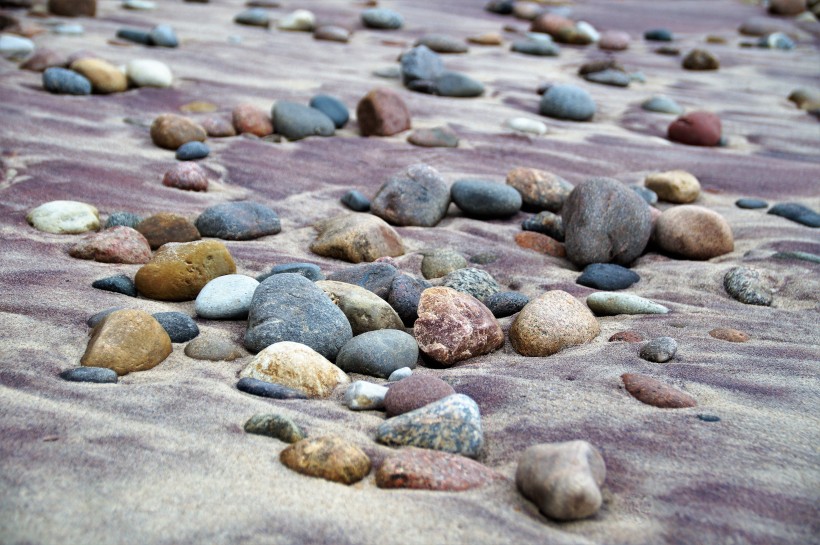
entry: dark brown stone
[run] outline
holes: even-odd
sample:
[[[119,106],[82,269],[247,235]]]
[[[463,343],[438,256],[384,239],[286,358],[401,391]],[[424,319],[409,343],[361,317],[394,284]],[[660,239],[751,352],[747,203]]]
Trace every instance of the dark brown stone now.
[[[368,93],[357,105],[357,117],[361,136],[390,136],[411,128],[411,119],[409,110],[402,99],[395,91],[385,88],[376,88]]]
[[[458,455],[433,450],[410,447],[402,449],[386,458],[376,472],[376,483],[379,488],[399,488],[448,491],[460,491],[479,487],[501,477],[495,471],[477,462]]]
[[[682,63],[683,69],[699,71],[716,70],[719,68],[719,61],[712,53],[706,50],[694,49],[685,56]]]
[[[441,379],[432,375],[418,374],[414,374],[393,384],[389,388],[384,401],[387,418],[392,417],[417,409],[456,393],[452,387]]]
[[[184,217],[173,213],[158,213],[142,220],[136,227],[136,230],[143,234],[148,241],[152,249],[156,249],[169,242],[188,242],[200,240],[201,236],[195,225],[191,221]]]
[[[82,16],[94,17],[96,14],[97,0],[48,0],[48,11],[53,15],[73,17]]]
[[[670,124],[667,131],[669,140],[689,145],[700,146],[717,146],[720,142],[722,131],[720,118],[714,113],[702,111],[697,111],[681,116]]]
[[[644,375],[633,373],[626,373],[621,376],[626,389],[633,397],[646,404],[661,408],[685,408],[697,406],[695,399],[691,396],[653,378]]]

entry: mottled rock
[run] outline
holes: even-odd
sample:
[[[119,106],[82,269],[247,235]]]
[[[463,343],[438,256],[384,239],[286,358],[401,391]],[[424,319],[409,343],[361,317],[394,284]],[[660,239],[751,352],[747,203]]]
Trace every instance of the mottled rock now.
[[[328,280],[316,281],[316,286],[320,287],[342,311],[350,323],[354,336],[385,329],[403,329],[403,322],[393,308],[384,300],[372,292],[362,287],[350,283]],[[343,349],[337,359],[342,357]],[[340,364],[343,369],[347,370]]]
[[[376,473],[376,483],[379,488],[394,488],[449,491],[459,491],[480,487],[498,478],[498,474],[489,468],[465,457],[436,451],[412,448],[404,448],[390,455],[383,461]]]
[[[438,147],[453,148],[458,147],[459,141],[458,135],[450,128],[446,126],[424,129],[417,129],[407,137],[407,141],[414,145],[422,147]]]
[[[59,376],[66,381],[76,382],[97,383],[118,383],[118,374],[113,369],[94,367],[78,367],[61,372]]]
[[[446,275],[441,286],[451,288],[457,291],[471,295],[477,299],[481,300],[500,291],[501,287],[497,282],[488,272],[474,268],[460,268]]]
[[[85,203],[74,201],[63,201],[57,200],[44,203],[33,209],[26,216],[26,221],[37,230],[57,234],[77,234],[99,229],[99,211],[93,206]]]
[[[662,382],[645,375],[633,373],[627,373],[620,376],[627,391],[638,400],[646,404],[661,408],[685,408],[697,406],[695,399],[689,395],[674,388]]]
[[[364,381],[355,381],[346,389],[344,402],[346,406],[352,410],[378,410],[384,408],[384,399],[388,389],[387,387]]]
[[[559,119],[577,121],[587,121],[593,118],[596,111],[596,106],[594,101],[587,91],[579,87],[565,84],[551,86],[542,96],[539,107],[539,112],[543,115]]]
[[[689,145],[700,146],[715,146],[719,145],[722,133],[722,128],[720,118],[714,113],[702,111],[697,111],[683,115],[671,123],[667,129],[667,133],[669,140]]]
[[[261,413],[253,415],[244,425],[244,431],[247,433],[266,436],[278,439],[287,443],[295,443],[305,438],[306,434],[292,419],[282,414],[270,413]]]
[[[160,324],[169,336],[172,342],[179,343],[190,341],[199,335],[199,329],[197,325],[190,316],[181,312],[172,311],[170,312],[164,312],[154,313],[153,316]]]
[[[488,180],[470,179],[459,179],[450,188],[452,201],[463,211],[466,216],[482,219],[506,218],[518,212],[522,204],[522,198],[520,194],[515,188]]]
[[[724,275],[723,284],[727,293],[740,302],[747,304],[765,306],[770,306],[772,302],[772,294],[770,289],[765,285],[767,281],[759,271],[748,267],[734,267]]]
[[[311,397],[328,397],[337,386],[351,382],[346,374],[320,354],[308,346],[296,342],[282,341],[271,344],[260,352],[240,373],[240,378],[253,378],[281,385],[301,391]]]
[[[220,242],[207,240],[187,243],[169,243],[160,248],[149,263],[140,268],[135,277],[135,281],[138,291],[147,298],[170,301],[182,301],[194,299],[200,291],[210,280],[223,275],[235,273],[236,266],[226,247]]]
[[[120,376],[132,372],[151,369],[163,361],[172,351],[171,340],[161,325],[149,314],[140,310],[119,310],[108,315],[93,328],[86,350],[81,359],[81,365],[88,367],[105,367],[113,370]]]
[[[767,213],[773,215],[780,216],[800,224],[813,228],[820,227],[820,213],[816,212],[808,207],[798,203],[778,203],[771,207]]]
[[[524,208],[536,211],[547,210],[553,212],[560,211],[565,201],[573,189],[572,184],[552,173],[532,168],[518,167],[507,173],[506,183],[514,188],[521,194]]]
[[[201,167],[195,163],[191,162],[182,162],[169,169],[165,174],[162,181],[163,185],[183,190],[198,191],[206,191],[209,183],[207,172]]]
[[[310,244],[310,249],[313,253],[323,256],[345,260],[353,263],[370,262],[385,256],[394,257],[404,255],[404,245],[398,233],[382,219],[371,215],[355,214],[344,214],[319,221],[313,226],[318,232],[316,239]]]
[[[672,337],[659,337],[651,340],[642,346],[639,352],[640,357],[645,360],[658,363],[664,363],[670,360],[675,356],[677,349],[677,342]]]
[[[87,95],[91,93],[92,89],[92,85],[88,79],[76,72],[64,68],[56,67],[52,67],[46,69],[43,73],[42,80],[44,89],[51,93],[57,94],[80,95]]]
[[[565,238],[565,233],[563,225],[563,220],[561,216],[548,211],[542,211],[535,215],[528,218],[522,222],[521,227],[523,231],[530,231],[546,235],[559,242],[563,242]]]
[[[228,240],[249,240],[279,233],[281,229],[280,219],[275,211],[268,207],[256,202],[246,201],[221,203],[207,208],[196,220],[196,227],[203,236],[212,237]]]
[[[617,341],[633,343],[638,342],[642,342],[644,339],[643,335],[635,331],[628,330],[624,331],[621,331],[614,334],[609,338],[609,342],[619,342]]]
[[[400,274],[395,276],[391,285],[387,301],[400,317],[405,326],[412,327],[415,321],[418,317],[418,306],[422,291],[432,286],[429,282],[406,274]]]
[[[302,391],[279,384],[253,378],[246,377],[240,379],[236,385],[238,390],[255,396],[283,400],[295,400],[307,399],[307,395]]]
[[[576,283],[596,289],[611,291],[625,289],[629,287],[640,280],[640,276],[636,273],[628,269],[618,265],[613,264],[593,263],[585,267],[581,275],[576,279]]]
[[[176,150],[185,143],[193,141],[204,141],[207,135],[205,130],[198,124],[191,120],[184,117],[173,114],[163,114],[155,118],[151,126],[151,137],[154,144],[165,149]]]
[[[38,47],[30,57],[25,62],[20,65],[21,69],[37,72],[42,72],[51,67],[65,67],[67,64],[67,58],[64,54],[54,50],[43,47]],[[2,36],[0,40],[6,40],[9,36]],[[1,56],[6,57],[6,53]],[[23,48],[27,51],[28,47]]]
[[[706,208],[695,205],[683,205],[665,210],[656,221],[654,235],[657,242],[661,249],[672,254],[681,256],[687,259],[705,260],[732,252],[734,248],[734,240],[731,228],[726,220],[718,213]]]
[[[70,69],[85,77],[91,84],[92,88],[95,93],[104,94],[123,92],[127,90],[128,86],[127,78],[124,73],[112,64],[101,59],[89,58],[83,58],[72,63]]]
[[[117,226],[88,236],[79,241],[69,249],[69,255],[76,258],[93,260],[106,263],[126,263],[131,264],[146,263],[152,258],[151,249],[148,241],[141,233],[129,227]]]
[[[302,474],[348,485],[360,481],[370,472],[371,462],[367,454],[357,446],[339,437],[331,436],[304,439],[284,449],[280,454],[280,460],[282,464],[294,471]]]
[[[311,136],[333,136],[335,132],[335,126],[333,120],[319,110],[305,105],[287,101],[277,101],[272,108],[272,119],[275,132],[290,140],[295,141]]]
[[[432,375],[418,374],[411,374],[399,383],[391,385],[385,397],[384,403],[387,416],[392,417],[412,411],[449,396],[455,394],[454,388],[441,379]]]
[[[106,277],[95,281],[91,284],[93,288],[104,290],[125,295],[132,297],[137,297],[137,291],[133,281],[128,275],[122,274]]]
[[[467,267],[468,263],[466,259],[463,255],[456,251],[444,248],[435,250],[424,255],[421,265],[421,269],[423,276],[427,279],[443,277],[456,270]]]
[[[550,237],[544,234],[532,231],[523,231],[516,234],[514,238],[517,245],[526,249],[530,249],[543,254],[555,257],[563,257],[567,254],[564,245]]]
[[[404,171],[393,176],[381,187],[371,203],[372,213],[395,225],[433,227],[445,216],[450,202],[450,190],[440,174],[433,168],[425,164],[413,164]]]
[[[719,67],[719,62],[716,56],[707,50],[698,49],[694,49],[687,54],[682,61],[682,65],[684,69],[697,71],[712,70],[717,70]]]
[[[668,308],[637,295],[625,293],[607,292],[595,292],[588,296],[586,302],[588,307],[597,315],[642,314],[665,314],[669,312]]]
[[[399,94],[389,88],[375,88],[363,97],[358,104],[356,112],[361,136],[391,136],[411,128],[411,118],[409,110]]]
[[[197,316],[208,319],[224,319],[231,320],[247,318],[252,298],[259,283],[256,279],[240,274],[228,274],[214,279],[207,283],[196,297],[195,308]]]
[[[265,111],[251,104],[240,104],[233,109],[232,114],[232,123],[237,134],[248,133],[261,137],[267,136],[273,133],[273,125],[271,119]]]
[[[220,361],[231,361],[248,355],[248,353],[231,340],[218,335],[200,335],[186,345],[184,352],[187,356],[197,360]]]
[[[709,331],[709,335],[717,339],[732,342],[740,343],[750,341],[750,336],[744,332],[731,328],[716,328]]]
[[[558,290],[553,290],[542,294],[529,302],[518,314],[509,331],[509,337],[513,347],[518,353],[527,356],[549,356],[565,348],[590,342],[599,334],[600,328],[597,320],[587,308],[568,293]]]
[[[645,186],[655,192],[661,200],[678,204],[685,204],[693,202],[697,199],[700,194],[701,187],[699,182],[695,176],[683,170],[675,170],[671,171],[649,174],[644,181]]]
[[[496,318],[501,318],[513,315],[523,309],[529,301],[528,297],[520,292],[500,292],[489,296],[483,300],[484,305],[491,311]]]
[[[152,249],[157,249],[169,242],[189,242],[201,239],[200,233],[192,222],[185,217],[174,213],[158,213],[144,219],[136,226],[136,230],[144,236]]]

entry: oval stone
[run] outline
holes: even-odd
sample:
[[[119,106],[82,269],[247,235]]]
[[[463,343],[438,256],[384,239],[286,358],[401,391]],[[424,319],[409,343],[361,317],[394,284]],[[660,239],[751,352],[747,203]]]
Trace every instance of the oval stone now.
[[[559,290],[553,290],[542,294],[529,302],[518,314],[509,331],[509,338],[514,349],[520,354],[526,356],[549,356],[565,348],[590,342],[600,333],[600,325],[589,309],[569,294]]]
[[[113,370],[120,376],[131,372],[148,370],[162,362],[172,351],[171,339],[157,320],[144,311],[127,309],[113,312],[107,316],[94,327],[86,349],[81,359],[81,364],[88,367],[105,367]]]
[[[339,437],[327,436],[315,438],[306,438],[284,449],[280,454],[280,461],[287,467],[302,474],[348,485],[360,481],[371,471],[371,461],[367,454],[357,446]]]
[[[732,252],[734,248],[734,241],[731,228],[726,220],[715,211],[697,205],[683,205],[665,210],[656,221],[654,236],[660,248],[666,252],[688,259],[705,260]]]
[[[279,233],[282,229],[279,217],[275,211],[268,207],[256,202],[241,201],[222,203],[207,208],[197,219],[195,223],[198,230],[203,236],[212,237],[228,240],[249,240]]]
[[[451,197],[454,203],[468,216],[483,219],[505,218],[515,214],[521,209],[522,199],[520,193],[508,185],[486,180],[462,179],[455,182],[451,187]]]
[[[210,280],[223,275],[235,273],[236,266],[228,250],[221,242],[208,240],[188,243],[168,243],[160,248],[149,263],[140,268],[135,277],[135,283],[139,292],[147,298],[170,301],[180,301],[193,300]]]

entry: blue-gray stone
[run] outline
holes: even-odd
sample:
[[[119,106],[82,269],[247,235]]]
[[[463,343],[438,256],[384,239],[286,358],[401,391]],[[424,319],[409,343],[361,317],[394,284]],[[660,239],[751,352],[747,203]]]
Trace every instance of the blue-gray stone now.
[[[93,328],[100,322],[110,314],[118,310],[122,310],[127,307],[121,306],[114,306],[101,311],[94,314],[89,317],[86,322],[87,326]]]
[[[153,43],[150,32],[139,29],[129,28],[120,28],[116,34],[117,38],[128,41],[145,45],[152,45]]]
[[[764,306],[770,306],[772,302],[772,295],[770,290],[765,287],[759,271],[745,267],[734,267],[728,271],[724,276],[724,289],[735,299],[745,304]]]
[[[762,209],[768,207],[768,202],[764,200],[755,198],[742,198],[735,201],[736,206],[743,209]]]
[[[401,331],[393,329],[382,329],[363,333],[354,337],[343,346],[336,359],[335,364],[345,372],[364,374],[382,378],[387,378],[396,370],[404,367],[415,368],[419,352],[418,344],[413,336]]]
[[[272,108],[272,118],[275,132],[290,140],[298,140],[312,136],[332,136],[335,132],[335,126],[333,120],[318,109],[288,101],[277,101]]]
[[[463,211],[466,216],[484,219],[505,218],[515,214],[522,208],[522,195],[512,186],[487,180],[467,179],[461,179],[453,183],[451,187],[451,200]]]
[[[645,360],[658,363],[665,363],[675,356],[677,348],[677,342],[672,337],[660,337],[651,340],[642,346],[639,353],[640,357]]]
[[[629,187],[634,191],[645,201],[650,205],[655,205],[658,201],[658,197],[656,193],[650,189],[640,185],[630,185]]]
[[[483,434],[479,409],[475,401],[463,394],[453,394],[423,407],[386,420],[377,428],[376,441],[389,446],[411,446],[442,451],[475,458],[480,452],[483,445]]]
[[[268,11],[263,8],[251,8],[238,13],[234,18],[234,23],[252,26],[268,27],[270,24],[270,16]]]
[[[118,378],[117,374],[113,369],[98,367],[78,367],[61,372],[59,376],[66,381],[78,382],[101,383],[118,383]]]
[[[778,259],[796,259],[810,262],[815,263],[820,263],[820,255],[808,252],[798,251],[783,251],[774,253],[771,258]]]
[[[225,240],[249,240],[279,233],[281,229],[281,222],[275,211],[259,203],[247,201],[221,203],[207,208],[197,219],[195,223],[196,227],[202,236],[219,238]]]
[[[360,286],[374,293],[383,299],[387,301],[394,278],[399,274],[398,270],[393,266],[387,263],[364,263],[351,266],[330,274],[326,277],[329,280],[343,282]]]
[[[602,316],[609,316],[623,314],[631,315],[644,314],[665,314],[669,312],[668,308],[645,298],[629,293],[624,293],[600,291],[592,293],[587,297],[586,302],[587,306],[597,315]]]
[[[73,71],[67,69],[55,67],[45,69],[42,76],[43,86],[48,92],[56,94],[83,95],[87,95],[91,94],[92,87],[90,81],[83,76]]]
[[[370,211],[370,199],[365,196],[364,194],[357,190],[350,190],[343,195],[340,200],[341,200],[342,204],[355,211],[362,212]]]
[[[666,96],[660,95],[651,97],[642,103],[641,106],[644,110],[661,113],[680,115],[684,112],[684,109],[674,100]]]
[[[787,35],[782,32],[776,32],[767,36],[761,37],[758,42],[758,46],[765,48],[785,50],[792,50],[795,46],[795,42]]]
[[[399,13],[389,9],[383,8],[371,8],[362,11],[361,16],[361,21],[366,27],[376,29],[385,29],[389,30],[402,28],[404,22],[403,18]]]
[[[27,38],[11,35],[0,35],[0,57],[13,61],[22,60],[29,56],[35,49],[35,45],[33,41]]]
[[[406,367],[395,370],[388,378],[388,382],[396,382],[408,377],[412,375],[412,371],[409,367]]]
[[[521,225],[522,230],[537,232],[548,236],[560,242],[564,242],[565,234],[563,224],[563,218],[559,215],[545,210],[524,220]]]
[[[445,71],[434,80],[436,93],[441,96],[465,98],[476,97],[482,95],[485,89],[483,84],[468,76],[459,72]]]
[[[426,164],[420,163],[408,166],[404,171],[392,176],[381,187],[371,202],[371,212],[394,225],[432,227],[439,223],[445,216],[450,203],[450,189],[438,171]]]
[[[92,283],[92,287],[103,290],[126,295],[132,297],[137,297],[137,291],[133,280],[128,276],[124,274],[120,274],[96,280]]]
[[[496,318],[502,318],[510,316],[518,312],[529,302],[529,298],[525,295],[519,292],[510,291],[508,292],[500,292],[489,296],[483,300],[484,305],[491,311]]]
[[[804,205],[797,203],[778,203],[771,207],[767,213],[785,218],[800,224],[813,228],[820,227],[820,214]]]
[[[342,128],[349,121],[349,111],[343,102],[338,98],[328,95],[321,94],[312,97],[309,103],[310,107],[314,108],[322,112],[332,120],[336,128]]]
[[[437,94],[437,89],[436,82],[431,80],[423,79],[417,79],[412,81],[411,81],[406,84],[407,89],[416,92],[426,94]]]
[[[619,70],[609,69],[585,74],[583,77],[588,81],[601,84],[620,87],[628,87],[632,79],[630,75]]]
[[[387,301],[400,317],[405,326],[412,327],[418,316],[418,306],[421,294],[424,290],[433,286],[428,281],[405,274],[400,274],[394,277],[389,291],[389,295]]]
[[[482,300],[502,290],[496,281],[488,272],[474,268],[462,268],[451,272],[444,277],[442,285],[463,293],[467,293],[480,300]]]
[[[658,41],[669,42],[673,40],[673,36],[672,32],[667,29],[663,28],[658,28],[656,29],[652,29],[645,31],[644,36],[644,40],[654,41]]]
[[[210,152],[209,148],[205,143],[197,141],[190,141],[180,146],[176,152],[176,159],[183,161],[202,159],[208,156]]]
[[[326,279],[319,266],[311,263],[289,263],[274,266],[269,273],[262,274],[256,278],[260,282],[272,275],[289,273],[300,274],[313,282]]]
[[[174,30],[170,25],[157,25],[150,31],[149,36],[152,44],[156,46],[172,48],[178,47],[179,42]]]
[[[135,228],[141,222],[143,218],[136,214],[123,211],[117,211],[111,213],[108,218],[105,225],[105,229],[117,226],[125,226]]]
[[[199,330],[197,325],[191,317],[181,312],[173,311],[168,312],[159,312],[152,315],[162,326],[168,334],[172,342],[178,343],[185,342],[195,338],[199,335]]]
[[[418,45],[402,55],[400,60],[402,81],[405,86],[416,80],[420,80],[433,81],[444,72],[444,67],[440,56],[424,45]]]
[[[514,41],[511,47],[511,51],[533,56],[558,56],[560,53],[560,47],[551,41],[550,40],[532,39]]]
[[[591,119],[596,111],[596,105],[588,92],[581,88],[571,85],[553,85],[542,96],[539,109],[541,114],[550,117],[578,121],[586,121]]]
[[[80,36],[84,34],[84,28],[82,25],[75,23],[62,23],[55,26],[52,31],[56,34],[60,35],[69,36]]]
[[[594,263],[586,266],[581,275],[575,280],[578,284],[596,289],[610,291],[625,289],[629,287],[640,280],[640,276],[631,270],[616,264],[604,263]]]
[[[237,389],[246,393],[257,396],[283,400],[296,399],[307,399],[307,396],[302,392],[285,386],[280,384],[272,383],[252,378],[246,377],[240,379],[236,385]]]

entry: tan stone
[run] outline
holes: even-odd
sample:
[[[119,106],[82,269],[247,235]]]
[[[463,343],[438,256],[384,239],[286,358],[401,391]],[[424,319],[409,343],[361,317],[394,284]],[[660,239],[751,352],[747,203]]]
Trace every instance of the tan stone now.
[[[106,94],[122,92],[128,90],[128,81],[126,75],[122,72],[114,65],[104,60],[95,58],[84,58],[76,61],[71,64],[70,68],[84,76],[90,81],[94,92],[101,94]]]
[[[513,347],[517,352],[525,356],[549,356],[567,347],[588,343],[600,333],[600,326],[597,320],[587,307],[568,293],[560,290],[553,290],[542,294],[528,303],[518,314],[509,331],[509,337]]]
[[[216,335],[207,335],[201,335],[187,343],[184,350],[185,355],[194,359],[214,361],[232,361],[250,355],[242,347],[229,339]]]
[[[343,282],[325,280],[314,283],[328,294],[333,301],[342,311],[350,323],[354,336],[365,332],[383,329],[404,329],[403,322],[394,309],[385,301],[373,292],[359,286]]]
[[[501,45],[503,42],[503,38],[501,34],[497,32],[488,32],[483,34],[471,36],[467,38],[467,41],[476,45],[493,46]]]
[[[685,204],[693,202],[697,199],[700,194],[701,188],[700,183],[694,175],[682,170],[675,170],[671,171],[650,174],[645,178],[644,185],[649,189],[655,192],[660,200],[680,204]]]
[[[126,309],[113,312],[107,316],[95,326],[85,352],[81,359],[81,364],[85,366],[110,368],[119,375],[150,369],[162,362],[172,351],[172,345],[169,335],[156,319],[146,312],[140,310]]]
[[[704,260],[719,256],[733,251],[734,247],[732,231],[728,223],[721,215],[714,211],[697,205],[682,205],[664,211],[656,222],[654,236],[661,249],[669,253],[689,259]]]
[[[306,438],[288,447],[281,452],[280,459],[283,465],[299,473],[348,485],[360,481],[371,471],[371,461],[367,454],[357,446],[339,437],[333,436],[325,436],[314,438]]]
[[[151,126],[150,132],[152,140],[157,146],[167,149],[175,150],[185,143],[192,141],[204,141],[207,136],[205,129],[197,123],[185,117],[173,114],[163,114],[155,118]]]
[[[135,283],[139,292],[146,297],[153,299],[173,301],[193,300],[207,283],[215,278],[236,272],[236,266],[224,243],[210,240],[185,243],[169,243],[160,248],[149,263],[140,268],[135,277]]]
[[[507,174],[506,183],[517,190],[521,194],[524,208],[556,212],[560,211],[564,203],[573,189],[572,184],[557,175],[546,171],[525,167],[516,167]]]
[[[401,239],[397,232],[381,218],[372,215],[360,214],[345,214],[317,222],[314,227],[318,232],[316,240],[310,245],[310,250],[319,255],[341,259],[354,263],[365,262],[371,262],[381,257],[396,257],[404,254],[404,247]]]
[[[271,345],[260,352],[240,373],[240,378],[248,377],[285,386],[299,390],[312,397],[328,397],[339,384],[349,384],[350,380],[345,373],[313,349],[305,345],[289,341],[282,341]]]

